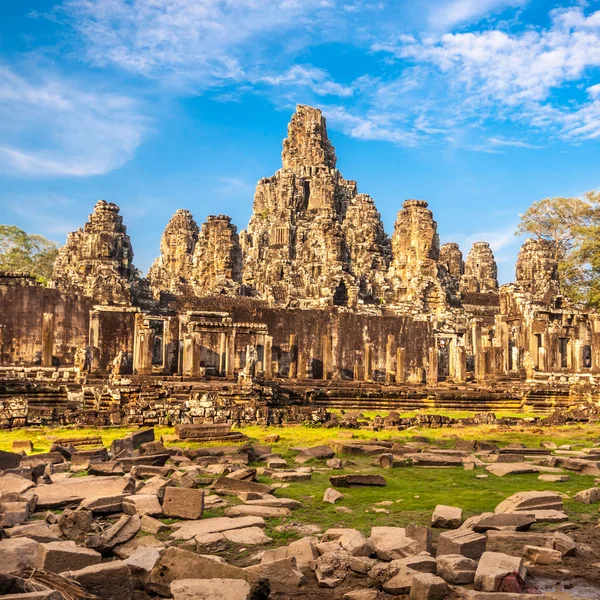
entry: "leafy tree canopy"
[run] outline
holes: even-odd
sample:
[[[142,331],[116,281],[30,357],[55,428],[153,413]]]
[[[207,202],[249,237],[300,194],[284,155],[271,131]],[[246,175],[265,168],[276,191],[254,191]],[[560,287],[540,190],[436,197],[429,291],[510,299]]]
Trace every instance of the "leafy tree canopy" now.
[[[600,192],[588,192],[581,198],[550,197],[533,203],[521,217],[515,235],[528,235],[532,237],[545,239],[550,242],[554,250],[554,257],[557,261],[562,293],[575,305],[596,308],[600,307]]]
[[[51,277],[53,267],[58,251],[59,245],[55,242],[35,234],[29,234],[14,225],[0,225],[0,270],[23,272],[35,276],[44,281]]]

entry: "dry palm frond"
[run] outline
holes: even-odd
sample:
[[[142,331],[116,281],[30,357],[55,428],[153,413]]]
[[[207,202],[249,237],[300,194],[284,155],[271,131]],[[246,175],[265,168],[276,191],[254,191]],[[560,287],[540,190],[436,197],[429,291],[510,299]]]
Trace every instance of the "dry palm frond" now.
[[[76,582],[58,574],[36,569],[26,569],[12,574],[24,579],[23,592],[31,592],[53,590],[60,592],[65,600],[101,600],[96,596],[88,593]]]

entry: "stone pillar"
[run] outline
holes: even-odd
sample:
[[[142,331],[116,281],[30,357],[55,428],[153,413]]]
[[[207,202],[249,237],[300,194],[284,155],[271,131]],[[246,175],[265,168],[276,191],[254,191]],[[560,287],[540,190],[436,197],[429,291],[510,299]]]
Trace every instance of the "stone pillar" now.
[[[509,343],[508,324],[503,316],[496,315],[495,320],[496,337],[499,339],[499,346],[502,350],[502,374],[506,374],[508,370],[509,360]]]
[[[357,381],[360,379],[360,368],[358,364],[356,362],[353,367],[353,378],[356,382]]]
[[[485,363],[486,359],[485,350],[480,346],[474,356],[475,368],[475,380],[481,381],[485,379],[486,375],[486,367]]]
[[[227,342],[226,365],[226,374],[227,378],[234,378],[235,374],[235,360],[236,338],[236,330],[234,329],[228,336]]]
[[[192,376],[193,372],[193,354],[194,350],[193,348],[194,344],[193,335],[192,333],[185,333],[183,337],[183,342],[182,365],[181,369],[184,376]]]
[[[221,332],[220,337],[219,360],[219,375],[222,376],[226,375],[227,351],[227,332]]]
[[[394,371],[393,364],[395,349],[395,335],[388,335],[387,339],[386,350],[386,382],[391,384],[394,380]]]
[[[438,366],[439,360],[437,347],[430,347],[429,350],[427,376],[427,383],[430,385],[437,385],[438,381]]]
[[[332,379],[332,346],[331,337],[328,335],[324,335],[322,339],[323,355],[322,361],[323,363],[323,379]]]
[[[592,372],[596,373],[600,372],[600,317],[592,317],[591,319],[592,323],[591,340],[590,344],[591,346]]]
[[[466,380],[466,349],[462,346],[457,346],[456,349],[455,374],[455,381],[458,383],[464,383]]]
[[[406,352],[405,348],[401,347],[397,349],[396,356],[396,371],[395,375],[396,383],[402,383],[406,381]]]
[[[307,365],[307,361],[306,356],[304,351],[297,350],[297,379],[307,379],[307,371],[306,367]]]
[[[538,369],[543,372],[546,372],[548,369],[548,361],[547,352],[546,348],[542,346],[538,350]]]
[[[154,344],[154,331],[142,322],[136,329],[136,340],[134,356],[134,373],[141,375],[148,375],[152,374],[152,360]]]
[[[54,339],[54,313],[43,313],[42,330],[42,341],[41,364],[42,367],[52,367],[52,362]]]
[[[264,348],[263,352],[264,358],[264,377],[270,380],[273,376],[272,352],[273,336],[265,336],[264,341]]]
[[[372,346],[370,342],[366,342],[364,348],[364,381],[372,381],[373,377],[373,373],[372,360],[373,360],[372,353]]]
[[[297,334],[290,334],[289,339],[290,364],[289,369],[289,378],[294,379],[299,378],[298,373],[298,355]]]
[[[100,315],[98,311],[92,311],[90,314],[89,337],[89,343],[91,355],[91,373],[97,373],[100,369],[100,350],[99,346],[100,344],[99,340],[100,334]]]

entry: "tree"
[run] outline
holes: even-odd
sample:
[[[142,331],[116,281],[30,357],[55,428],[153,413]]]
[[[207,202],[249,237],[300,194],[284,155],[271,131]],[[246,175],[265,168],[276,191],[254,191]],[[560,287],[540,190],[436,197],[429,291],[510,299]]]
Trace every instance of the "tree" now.
[[[515,235],[524,234],[549,241],[554,251],[554,257],[557,262],[562,293],[576,305],[587,306],[600,306],[600,282],[596,283],[600,272],[600,198],[599,192],[589,192],[582,198],[570,198],[556,197],[548,198],[535,202],[522,216]],[[594,271],[591,259],[598,261],[598,270]],[[592,288],[598,285],[598,295],[592,293]]]
[[[39,235],[27,233],[14,225],[0,225],[0,270],[22,272],[30,274],[44,281],[52,275],[53,266],[58,252],[58,244]]]

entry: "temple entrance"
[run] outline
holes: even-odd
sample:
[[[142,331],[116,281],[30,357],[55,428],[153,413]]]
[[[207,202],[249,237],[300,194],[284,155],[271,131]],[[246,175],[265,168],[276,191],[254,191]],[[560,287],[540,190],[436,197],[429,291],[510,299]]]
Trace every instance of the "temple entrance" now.
[[[333,299],[333,304],[336,306],[348,306],[348,291],[345,282],[341,280],[334,294]]]
[[[160,320],[149,320],[149,326],[154,333],[152,353],[152,359],[151,363],[153,367],[163,367],[165,354],[164,349],[164,321]]]
[[[568,368],[568,356],[569,338],[559,338],[559,358],[560,368],[564,368],[564,369]]]

